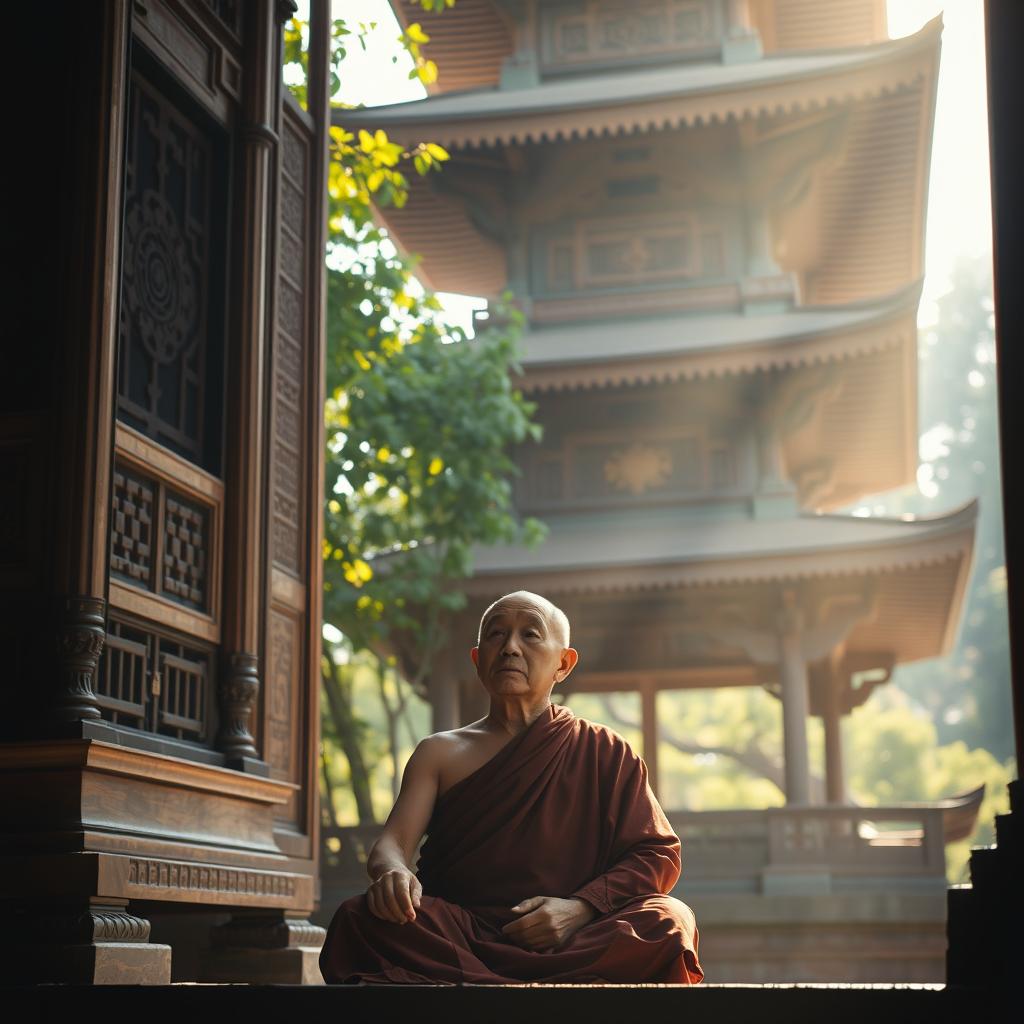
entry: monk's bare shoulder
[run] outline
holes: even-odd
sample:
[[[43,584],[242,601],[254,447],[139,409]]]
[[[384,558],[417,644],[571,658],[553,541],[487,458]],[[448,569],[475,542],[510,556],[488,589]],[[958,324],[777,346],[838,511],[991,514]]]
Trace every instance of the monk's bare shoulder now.
[[[509,738],[496,736],[493,732],[482,728],[479,721],[459,728],[433,734],[422,741],[421,745],[429,743],[430,755],[437,767],[440,794],[480,768],[495,755]]]

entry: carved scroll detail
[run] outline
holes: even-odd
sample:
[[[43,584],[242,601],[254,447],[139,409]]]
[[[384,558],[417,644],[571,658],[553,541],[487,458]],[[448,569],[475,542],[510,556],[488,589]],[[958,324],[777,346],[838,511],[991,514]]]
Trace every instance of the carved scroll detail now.
[[[250,726],[257,696],[259,692],[258,660],[256,655],[236,651],[228,656],[228,666],[220,687],[220,694],[222,711],[221,726],[217,741],[218,748],[230,757],[259,757]]]
[[[72,721],[101,718],[93,684],[99,657],[102,651],[105,637],[105,602],[102,598],[82,597],[65,597],[62,601],[57,629],[57,691],[52,710],[53,717],[61,721]]]
[[[93,905],[83,909],[60,912],[46,912],[32,916],[31,929],[33,939],[51,945],[79,945],[99,942],[144,943],[149,941],[150,931],[150,922],[128,912],[122,908]]]

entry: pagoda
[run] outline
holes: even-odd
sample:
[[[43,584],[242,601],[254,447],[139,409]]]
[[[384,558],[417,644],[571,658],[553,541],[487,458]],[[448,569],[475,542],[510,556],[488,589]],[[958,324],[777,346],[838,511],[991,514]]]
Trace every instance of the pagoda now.
[[[435,729],[450,728],[485,713],[484,697],[466,655],[482,608],[504,592],[524,588],[549,596],[568,613],[581,659],[568,692],[639,692],[644,756],[655,792],[659,792],[657,697],[662,690],[761,685],[782,700],[786,808],[768,812],[669,813],[685,845],[681,893],[695,907],[718,980],[941,981],[944,944],[944,842],[969,832],[980,796],[939,807],[881,811],[869,822],[848,806],[840,722],[901,664],[950,652],[972,563],[976,504],[930,519],[861,517],[840,512],[866,496],[910,483],[917,470],[917,314],[923,274],[924,221],[941,29],[939,18],[907,38],[888,39],[883,0],[551,0],[462,0],[441,16],[392,0],[399,19],[422,22],[441,77],[425,100],[332,114],[347,130],[383,128],[398,143],[438,142],[452,154],[442,174],[414,180],[406,206],[380,212],[400,248],[423,256],[418,273],[435,290],[495,297],[510,289],[527,318],[520,386],[535,403],[544,438],[517,451],[516,510],[549,524],[543,545],[480,548],[468,600],[430,687]],[[807,731],[810,716],[822,717],[825,740],[825,792],[812,788]],[[708,868],[695,876],[686,851]]]

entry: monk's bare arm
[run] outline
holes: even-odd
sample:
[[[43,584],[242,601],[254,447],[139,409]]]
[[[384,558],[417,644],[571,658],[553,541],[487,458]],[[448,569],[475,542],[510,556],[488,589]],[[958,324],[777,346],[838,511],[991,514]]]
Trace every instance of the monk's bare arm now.
[[[412,869],[416,849],[429,823],[438,791],[441,744],[437,737],[426,737],[415,749],[406,766],[399,795],[386,821],[381,835],[372,847],[367,860],[367,872],[372,881],[366,895],[371,909],[376,916],[399,923],[415,919],[415,907],[419,904],[422,888]]]

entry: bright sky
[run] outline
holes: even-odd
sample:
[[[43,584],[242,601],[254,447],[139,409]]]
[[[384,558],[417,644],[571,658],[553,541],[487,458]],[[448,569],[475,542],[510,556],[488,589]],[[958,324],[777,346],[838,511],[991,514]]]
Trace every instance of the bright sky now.
[[[894,38],[910,34],[942,12],[944,25],[929,192],[926,247],[926,277],[919,321],[924,326],[934,322],[934,299],[948,290],[948,276],[959,254],[977,255],[991,250],[991,233],[982,0],[888,0],[889,32]],[[424,97],[423,85],[407,77],[412,63],[397,41],[400,29],[386,0],[334,0],[333,15],[344,18],[354,31],[359,23],[378,23],[367,35],[365,53],[356,41],[348,48],[340,100],[372,106]],[[467,301],[455,296],[441,296],[452,318],[462,323],[466,315]]]
[[[976,0],[888,0],[889,35],[898,37],[912,33],[941,12],[944,25],[931,163],[926,242],[926,278],[919,322],[924,326],[934,322],[933,300],[949,289],[948,275],[959,255],[977,256],[991,251],[991,223],[983,2]]]

